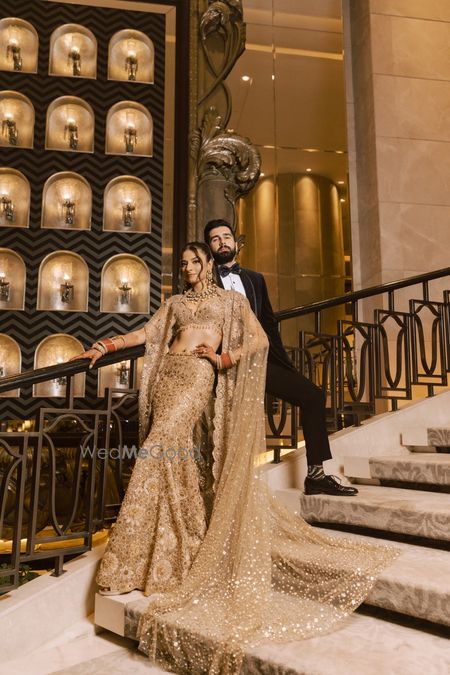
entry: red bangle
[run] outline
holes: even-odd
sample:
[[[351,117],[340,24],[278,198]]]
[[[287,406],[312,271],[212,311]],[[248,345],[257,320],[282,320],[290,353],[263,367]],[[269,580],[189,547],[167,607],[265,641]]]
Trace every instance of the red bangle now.
[[[224,352],[221,356],[221,368],[226,370],[227,369],[231,368],[233,364],[229,354]]]
[[[99,342],[105,347],[107,353],[109,353],[117,351],[117,347],[113,340],[109,338],[104,339]]]

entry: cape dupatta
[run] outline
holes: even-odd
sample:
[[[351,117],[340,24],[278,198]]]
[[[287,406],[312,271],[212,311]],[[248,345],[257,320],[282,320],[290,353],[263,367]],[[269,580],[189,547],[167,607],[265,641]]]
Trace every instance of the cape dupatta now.
[[[267,338],[245,298],[234,292],[220,290],[225,312],[222,350],[226,351],[242,346],[242,356],[237,366],[219,374],[214,405],[212,444],[210,449],[214,457],[215,497],[208,529],[187,577],[175,591],[150,597],[147,610],[140,620],[138,630],[141,649],[162,666],[179,673],[222,675],[240,672],[246,649],[263,641],[285,641],[320,635],[332,628],[362,602],[373,584],[376,576],[397,554],[391,548],[327,537],[306,524],[299,516],[288,511],[269,492],[255,465],[256,456],[265,449],[264,389],[268,345]],[[152,384],[158,376],[159,365],[173,335],[172,303],[183,301],[180,296],[173,296],[146,325],[147,345],[140,394],[141,438],[145,438],[148,428]]]

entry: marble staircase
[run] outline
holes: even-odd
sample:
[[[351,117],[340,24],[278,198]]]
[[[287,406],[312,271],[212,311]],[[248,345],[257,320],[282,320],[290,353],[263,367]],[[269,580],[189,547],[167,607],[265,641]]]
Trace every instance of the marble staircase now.
[[[382,672],[398,675],[439,675],[450,672],[450,529],[450,453],[442,452],[450,439],[440,428],[438,440],[427,432],[412,446],[424,448],[420,454],[404,447],[403,454],[369,456],[370,478],[358,485],[359,495],[347,498],[322,495],[306,496],[296,487],[274,486],[277,495],[290,510],[301,511],[304,518],[332,536],[385,543],[398,548],[401,554],[392,565],[381,574],[362,608],[345,622],[340,630],[323,637],[284,645],[265,644],[246,652],[243,674],[260,673],[274,675],[338,675],[357,672],[363,675],[377,675]],[[98,625],[118,635],[135,641],[138,620],[148,601],[139,591],[121,596],[96,596],[95,620]],[[205,642],[205,649],[209,648],[206,637],[196,634],[196,639]]]

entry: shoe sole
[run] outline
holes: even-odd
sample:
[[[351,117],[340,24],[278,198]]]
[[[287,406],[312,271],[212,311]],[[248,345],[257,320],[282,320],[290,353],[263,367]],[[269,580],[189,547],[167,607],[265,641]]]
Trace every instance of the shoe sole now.
[[[304,490],[304,494],[310,496],[312,495],[325,494],[333,496],[343,496],[350,497],[357,496],[358,492],[352,493],[342,492],[338,492],[323,490]]]

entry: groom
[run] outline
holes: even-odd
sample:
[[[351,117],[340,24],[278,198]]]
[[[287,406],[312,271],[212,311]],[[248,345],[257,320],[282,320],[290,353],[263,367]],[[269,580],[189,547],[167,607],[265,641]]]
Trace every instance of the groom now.
[[[267,367],[266,393],[300,407],[302,414],[302,423],[306,447],[308,470],[304,488],[306,494],[315,494],[324,493],[334,495],[351,496],[357,494],[356,488],[343,485],[332,476],[324,474],[323,462],[331,458],[330,448],[326,429],[325,410],[325,401],[322,391],[312,382],[297,372],[283,346],[278,329],[278,324],[273,312],[264,278],[260,273],[240,267],[236,260],[238,249],[233,229],[227,220],[209,220],[204,229],[204,240],[210,247],[220,275],[220,282],[223,288],[240,292],[247,297],[269,340],[269,351]]]

